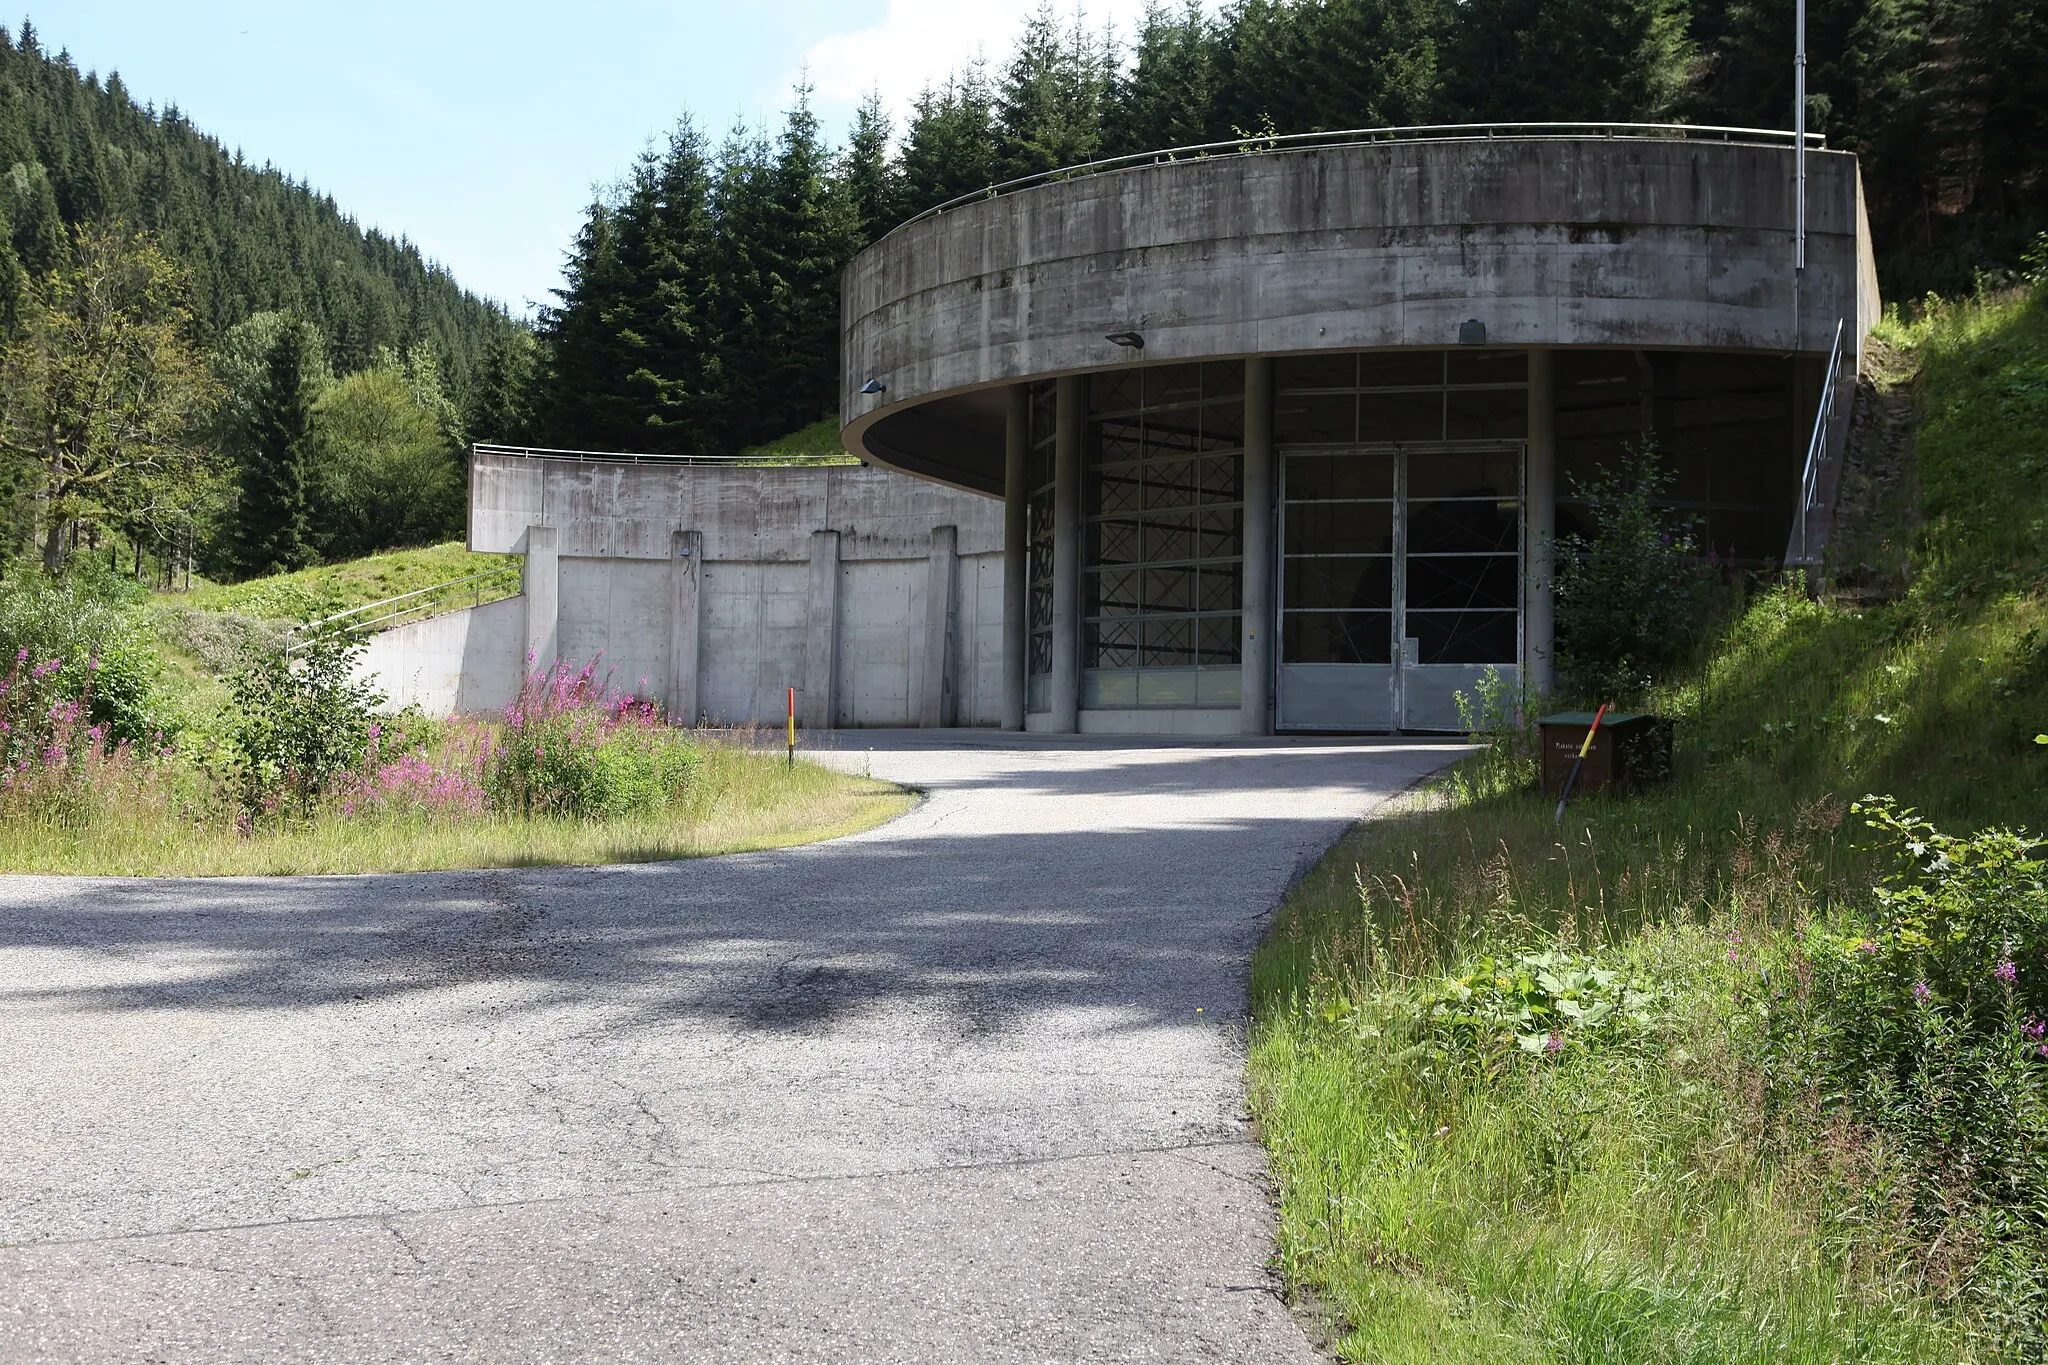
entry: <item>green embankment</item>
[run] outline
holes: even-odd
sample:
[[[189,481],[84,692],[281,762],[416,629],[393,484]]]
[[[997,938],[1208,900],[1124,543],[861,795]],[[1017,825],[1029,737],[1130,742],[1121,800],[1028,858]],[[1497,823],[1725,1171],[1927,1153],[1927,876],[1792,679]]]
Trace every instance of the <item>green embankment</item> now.
[[[1994,1359],[1970,1256],[1906,1210],[1903,1154],[1817,1093],[1786,1103],[1752,1049],[1756,960],[1832,905],[1867,900],[1877,869],[1852,801],[1887,792],[1951,830],[2048,824],[2048,748],[2033,742],[2048,721],[2048,289],[1944,308],[1886,329],[1918,406],[1916,490],[1871,505],[1916,511],[1854,532],[1911,567],[1910,587],[1894,600],[1842,605],[1764,590],[1719,631],[1691,676],[1658,699],[1679,724],[1674,781],[1643,796],[1582,801],[1556,830],[1510,740],[1346,838],[1290,896],[1254,963],[1250,1083],[1280,1191],[1280,1267],[1328,1311],[1339,1352],[1356,1361],[1805,1361]],[[1592,955],[1645,988],[1641,1027],[1612,1045],[1560,1048],[1554,1060],[1460,1066],[1387,1023],[1490,956],[1553,950]]]
[[[197,583],[192,591],[168,600],[196,610],[234,613],[264,619],[294,619],[304,611],[339,612],[518,563],[518,556],[473,553],[458,541],[433,546],[392,551],[234,584]]]

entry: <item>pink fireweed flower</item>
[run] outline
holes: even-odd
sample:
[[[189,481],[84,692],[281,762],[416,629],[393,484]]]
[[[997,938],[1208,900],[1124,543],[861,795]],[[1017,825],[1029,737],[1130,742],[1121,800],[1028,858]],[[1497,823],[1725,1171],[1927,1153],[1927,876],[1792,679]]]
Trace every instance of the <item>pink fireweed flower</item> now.
[[[1544,1050],[1549,1053],[1554,1053],[1561,1050],[1565,1044],[1562,1034],[1557,1032],[1552,1032],[1547,1039]]]
[[[1994,970],[1993,976],[2005,985],[2012,985],[2017,979],[2017,969],[2014,962],[2008,959],[1999,962]]]
[[[52,659],[31,669],[31,679],[41,679],[54,673],[61,668],[61,660]]]
[[[1918,982],[1911,989],[1916,1002],[1925,1005],[1931,997],[1931,988],[1924,982]]]

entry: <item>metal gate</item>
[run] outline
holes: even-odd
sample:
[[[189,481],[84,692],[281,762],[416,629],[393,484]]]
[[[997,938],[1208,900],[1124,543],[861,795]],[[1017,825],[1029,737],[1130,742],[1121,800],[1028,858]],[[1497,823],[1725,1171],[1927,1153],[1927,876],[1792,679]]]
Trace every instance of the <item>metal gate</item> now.
[[[1276,720],[1281,730],[1454,731],[1461,728],[1455,694],[1470,692],[1489,666],[1514,683],[1522,653],[1523,447],[1518,443],[1431,443],[1286,449],[1281,459],[1280,657]]]

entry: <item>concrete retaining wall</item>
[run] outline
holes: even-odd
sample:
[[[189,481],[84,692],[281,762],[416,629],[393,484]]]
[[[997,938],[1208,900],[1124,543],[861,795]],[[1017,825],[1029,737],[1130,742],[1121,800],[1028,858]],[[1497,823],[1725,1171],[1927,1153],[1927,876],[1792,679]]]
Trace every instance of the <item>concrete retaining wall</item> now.
[[[542,665],[558,657],[578,666],[600,656],[615,688],[662,699],[672,715],[718,724],[780,724],[793,686],[802,726],[997,725],[1001,720],[1002,572],[1000,503],[882,471],[854,467],[728,468],[662,463],[584,462],[478,454],[472,463],[471,548],[525,553],[527,591],[517,598],[414,623],[374,637],[364,661],[396,706],[415,704],[432,714],[498,709],[514,696],[527,651]]]

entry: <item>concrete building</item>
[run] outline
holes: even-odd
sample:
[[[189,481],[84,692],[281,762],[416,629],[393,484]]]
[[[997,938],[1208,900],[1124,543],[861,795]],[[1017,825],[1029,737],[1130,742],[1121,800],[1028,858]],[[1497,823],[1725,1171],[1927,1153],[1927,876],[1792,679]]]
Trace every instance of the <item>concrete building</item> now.
[[[1048,732],[1195,733],[1456,728],[1455,696],[1488,668],[1547,684],[1552,642],[1549,560],[1554,536],[1584,522],[1572,488],[1634,442],[1654,437],[1675,472],[1674,503],[1697,516],[1716,552],[1756,564],[1810,556],[1829,501],[1850,378],[1879,302],[1855,158],[1808,143],[1802,235],[1790,135],[1734,130],[1541,127],[1300,140],[1082,169],[947,207],[903,225],[861,254],[844,275],[842,421],[848,450],[919,479],[1003,499],[1001,723]],[[1816,422],[1824,391],[1835,421]]]

